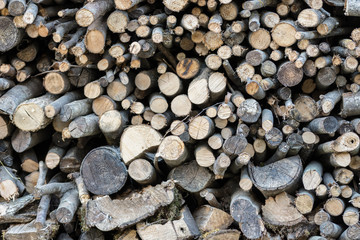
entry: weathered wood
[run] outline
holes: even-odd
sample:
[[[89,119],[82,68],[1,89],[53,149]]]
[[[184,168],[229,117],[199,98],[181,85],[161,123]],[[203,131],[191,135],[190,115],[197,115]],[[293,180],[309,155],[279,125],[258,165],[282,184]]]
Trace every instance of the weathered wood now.
[[[23,193],[25,189],[25,187],[21,180],[18,178],[13,169],[4,166],[0,166],[0,193],[1,197],[5,199],[7,201],[11,201],[9,200],[14,199]]]
[[[273,196],[283,191],[292,192],[297,188],[297,185],[300,180],[303,169],[301,160],[298,155],[294,156],[280,160],[276,162],[263,167],[257,167],[250,163],[249,164],[249,174],[255,186],[266,196]],[[286,176],[281,172],[286,171]],[[278,176],[275,179],[274,176]]]
[[[94,200],[90,200],[87,205],[86,217],[86,221],[89,226],[94,226],[103,231],[109,231],[116,228],[122,229],[135,224],[154,214],[157,210],[170,204],[175,200],[174,185],[173,181],[168,181],[153,187],[151,186],[144,188],[140,194],[134,195],[121,200],[117,199],[111,200],[109,196],[100,197]],[[106,215],[112,216],[111,221],[107,220]],[[99,221],[99,216],[103,216],[102,220]],[[137,212],[132,210],[137,209]]]
[[[79,171],[81,162],[84,157],[86,153],[81,149],[77,147],[72,147],[67,151],[65,155],[61,158],[59,166],[61,171],[67,173],[69,173]]]
[[[127,177],[127,170],[125,166],[121,161],[120,152],[116,149],[112,147],[103,146],[103,147],[95,148],[87,154],[81,164],[80,172],[85,184],[86,188],[91,192],[95,194],[108,195],[116,192],[120,190],[124,185],[126,181]],[[108,180],[109,175],[113,178],[114,182]]]
[[[28,239],[49,239],[56,235],[56,233],[59,228],[59,224],[52,220],[47,220],[45,224],[45,227],[39,230],[35,227],[34,221],[24,224],[13,225],[7,229],[7,230],[4,235],[4,238],[8,240],[14,240],[23,238]]]
[[[59,206],[58,207],[56,211],[56,219],[61,223],[69,223],[73,218],[80,203],[78,196],[78,190],[76,189],[73,189],[69,190],[61,197]]]
[[[38,170],[39,169],[39,165],[37,156],[34,150],[32,149],[30,149],[20,154],[21,166],[22,170],[26,172],[30,172],[30,173]]]
[[[97,115],[93,114],[88,114],[90,115],[81,116],[74,119],[70,124],[68,129],[72,138],[78,138],[83,137],[96,135],[100,133],[100,129],[98,125],[99,118]]]
[[[175,181],[176,185],[185,190],[189,192],[199,192],[211,184],[213,177],[211,173],[205,168],[199,166],[195,161],[191,161],[191,162],[183,164],[171,170],[168,176],[168,179],[172,179]]]
[[[341,240],[354,240],[359,237],[360,231],[360,226],[358,222],[357,224],[350,226],[343,232],[339,238]]]
[[[14,133],[11,138],[11,143],[13,148],[16,152],[21,153],[50,138],[50,135],[49,135],[47,130],[45,129],[32,133],[33,132],[27,132],[16,129]]]
[[[252,239],[256,239],[261,237],[264,234],[265,228],[264,224],[260,215],[261,205],[249,192],[245,192],[241,190],[237,190],[239,191],[235,191],[231,197],[230,209],[230,213],[234,220],[238,222],[241,230],[245,237]]]
[[[5,52],[13,48],[20,43],[21,40],[23,35],[23,32],[15,26],[11,18],[5,16],[1,16],[0,19],[1,24],[0,25],[1,32],[5,33],[6,32],[7,34],[1,36],[1,40],[3,44],[1,45],[0,50],[1,52]],[[14,11],[16,8],[16,11],[21,11],[21,5],[18,4],[20,8],[14,7]],[[15,1],[11,1],[15,3],[11,5],[16,5]],[[11,8],[8,10],[10,11],[12,9]],[[10,3],[9,4],[8,8],[9,7],[10,7]]]
[[[313,161],[312,161],[305,167],[302,178],[303,185],[306,190],[313,190],[317,188],[322,181],[323,168],[321,164],[319,162]]]

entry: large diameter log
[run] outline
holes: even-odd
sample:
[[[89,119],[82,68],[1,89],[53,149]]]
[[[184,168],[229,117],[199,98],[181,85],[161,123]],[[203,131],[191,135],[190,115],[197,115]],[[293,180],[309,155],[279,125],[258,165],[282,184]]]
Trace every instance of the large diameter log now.
[[[175,186],[173,181],[168,181],[155,186],[150,186],[143,189],[141,193],[130,196],[121,200],[117,199],[113,200],[108,196],[99,197],[95,200],[91,200],[87,203],[86,210],[86,222],[90,227],[94,226],[103,231],[109,231],[117,228],[122,229],[135,224],[145,219],[150,216],[154,215],[157,210],[170,204],[175,200]]]
[[[121,160],[121,158],[119,150],[113,147],[103,146],[94,149],[87,154],[83,160],[81,164],[80,172],[85,184],[85,186],[88,190],[94,194],[103,195],[109,195],[115,193],[121,189],[124,185],[127,179],[127,170],[125,164]]]
[[[54,94],[47,93],[45,95],[25,101],[18,106],[15,111],[13,115],[13,121],[16,126],[20,129],[24,131],[37,131],[44,128],[51,123],[51,119],[47,118],[45,114],[45,107],[58,98]]]
[[[22,31],[15,26],[11,18],[10,17],[0,16],[0,39],[1,43],[0,48],[0,52],[4,52],[8,51],[13,48],[20,43],[21,40],[23,35],[24,35]]]
[[[297,187],[302,175],[303,169],[301,158],[297,155],[287,158],[286,158],[262,167],[257,167],[250,163],[249,164],[249,174],[255,186],[262,192],[264,196],[273,196],[281,192],[285,191],[290,193],[296,190]]]
[[[175,181],[176,185],[185,190],[192,193],[196,193],[199,192],[205,188],[210,185],[213,180],[213,176],[208,169],[199,166],[196,161],[191,161],[191,162],[183,164],[171,170],[168,176],[168,179],[172,179]]]
[[[179,12],[185,9],[185,8],[189,3],[189,1],[187,0],[163,0],[163,4],[170,10],[174,12]]]
[[[36,97],[40,95],[44,92],[44,88],[42,87],[42,83],[40,79],[36,78],[35,78],[30,81],[28,81],[24,83],[18,84],[14,87],[7,91],[0,99],[0,112],[4,114],[12,115],[18,105],[26,100]]]
[[[140,158],[144,155],[144,151],[150,151],[157,148],[161,144],[162,135],[157,131],[151,127],[147,125],[133,125],[135,126],[130,126],[125,129],[121,137],[120,142],[120,150],[122,159],[127,166],[133,159]]]

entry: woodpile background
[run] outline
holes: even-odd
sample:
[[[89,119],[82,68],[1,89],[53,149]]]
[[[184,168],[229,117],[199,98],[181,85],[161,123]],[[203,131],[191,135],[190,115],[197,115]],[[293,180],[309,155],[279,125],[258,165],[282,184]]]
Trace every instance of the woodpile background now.
[[[360,240],[359,212],[360,204],[359,180],[360,172],[360,64],[360,0],[258,0],[240,1],[222,0],[0,0],[0,225],[5,240],[32,239],[113,239],[117,240],[234,239],[325,239]]]

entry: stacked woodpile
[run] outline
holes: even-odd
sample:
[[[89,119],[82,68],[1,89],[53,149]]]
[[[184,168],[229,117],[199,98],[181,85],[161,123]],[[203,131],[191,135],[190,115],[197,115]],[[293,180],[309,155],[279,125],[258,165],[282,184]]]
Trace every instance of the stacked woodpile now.
[[[360,143],[360,28],[359,24],[360,0],[251,0],[242,2],[229,0],[31,0],[0,0],[0,221],[4,239],[117,239],[169,240],[178,239],[330,239],[353,240],[360,239],[359,209]]]

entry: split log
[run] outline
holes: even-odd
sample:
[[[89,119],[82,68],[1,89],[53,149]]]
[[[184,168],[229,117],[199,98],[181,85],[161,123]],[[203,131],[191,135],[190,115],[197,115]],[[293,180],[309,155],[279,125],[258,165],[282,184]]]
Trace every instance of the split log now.
[[[162,137],[160,133],[155,130],[151,127],[146,125],[139,125],[135,126],[131,126],[125,129],[125,130],[121,137],[120,142],[120,150],[122,159],[125,164],[129,164],[134,159],[142,157],[145,151],[150,151],[155,148],[156,148],[160,145]],[[143,136],[147,136],[147,140],[144,139]]]
[[[56,235],[57,231],[59,228],[59,224],[52,220],[47,220],[45,224],[46,224],[46,227],[39,230],[35,227],[34,221],[24,224],[13,225],[7,229],[4,235],[4,238],[8,240],[15,240],[23,237],[27,239],[48,239],[55,235]]]
[[[308,222],[303,215],[299,213],[295,207],[291,196],[284,192],[279,194],[274,197],[270,197],[265,201],[265,205],[262,206],[262,213],[263,219],[265,223],[282,232],[282,234],[287,235],[287,237],[295,237],[299,238],[304,237],[306,238],[306,235],[312,232],[314,234],[316,230],[315,224]],[[287,213],[285,219],[283,213]]]
[[[319,162],[313,161],[312,161],[305,167],[302,178],[303,185],[306,190],[313,190],[317,188],[322,181],[323,168],[321,164]]]
[[[215,230],[216,229],[226,229],[232,224],[233,220],[232,216],[229,214],[219,209],[212,207],[208,205],[204,205],[195,210],[193,214],[193,216],[197,225],[198,226],[200,231],[205,232],[210,232]]]
[[[102,231],[109,231],[116,228],[123,229],[139,222],[154,214],[157,210],[170,204],[175,200],[178,201],[175,197],[175,187],[173,181],[167,181],[154,187],[150,186],[142,190],[139,194],[127,197],[121,200],[116,199],[112,201],[109,196],[105,196],[89,201],[86,207],[86,221],[89,226],[95,226]],[[109,221],[106,216],[111,216],[111,220]]]
[[[303,170],[302,163],[300,157],[298,156],[294,156],[280,160],[276,162],[263,167],[257,167],[250,163],[249,164],[249,174],[255,186],[262,192],[264,196],[273,196],[283,191],[291,193],[297,188],[299,180],[300,181]],[[282,174],[285,170],[286,175]],[[275,179],[274,176],[278,176]]]

